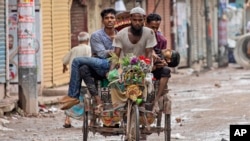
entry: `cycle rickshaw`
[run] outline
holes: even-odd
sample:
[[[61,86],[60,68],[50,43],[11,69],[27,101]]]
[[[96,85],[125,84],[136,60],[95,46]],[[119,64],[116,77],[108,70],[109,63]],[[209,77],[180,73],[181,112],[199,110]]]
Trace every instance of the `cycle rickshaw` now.
[[[105,78],[95,81],[98,88],[98,92],[103,102],[103,110],[99,115],[94,114],[95,101],[90,97],[85,96],[84,101],[85,112],[83,118],[83,126],[82,130],[83,134],[83,141],[88,141],[88,132],[99,133],[106,137],[106,136],[123,135],[125,141],[138,141],[142,138],[146,139],[145,138],[149,135],[153,133],[158,133],[158,135],[163,132],[165,141],[170,141],[171,137],[171,101],[166,91],[159,101],[160,108],[160,112],[153,112],[153,102],[157,93],[159,82],[159,80],[152,79],[152,75],[148,75],[151,71],[145,60],[141,59],[139,56],[137,66],[129,64],[125,65],[124,64],[121,66],[127,66],[122,68],[123,72],[118,75],[120,77],[116,80],[122,80],[120,85],[114,85],[124,92],[123,95],[126,99],[123,103],[115,107],[112,102],[113,99],[111,93],[113,85],[110,85],[111,81],[109,81]],[[170,67],[175,67],[179,64],[180,58],[179,53],[173,50],[167,50],[163,56],[167,56],[172,62],[170,62]],[[130,24],[128,20],[126,20],[129,15],[130,14],[126,13],[119,16],[117,16],[117,20],[122,22],[117,24],[120,29]],[[93,126],[89,126],[89,120],[94,122]],[[162,127],[162,116],[164,116],[164,122]]]
[[[170,141],[171,135],[171,101],[166,92],[159,101],[160,108],[160,112],[152,112],[153,106],[152,102],[153,102],[158,89],[159,80],[154,80],[150,72],[149,66],[140,62],[145,62],[143,58],[136,66],[130,64],[126,67],[122,69],[123,71],[119,76],[115,84],[122,84],[117,86],[124,91],[123,96],[127,98],[122,104],[114,107],[111,101],[112,97],[111,92],[112,88],[108,80],[104,79],[96,81],[96,84],[98,88],[98,92],[104,104],[104,108],[102,112],[98,115],[94,114],[95,101],[90,98],[84,98],[85,108],[85,112],[83,120],[83,140],[86,141],[88,140],[88,134],[90,131],[94,133],[99,133],[104,136],[120,135],[124,135],[124,140],[131,141],[138,141],[142,138],[147,136],[153,133],[158,133],[158,136],[162,131],[164,134],[165,141]],[[89,120],[95,121],[94,122],[94,126],[89,126]],[[162,116],[164,116],[164,122],[163,127],[161,124],[162,120]],[[89,119],[89,115],[92,115],[90,119]],[[152,124],[156,122],[156,125]]]

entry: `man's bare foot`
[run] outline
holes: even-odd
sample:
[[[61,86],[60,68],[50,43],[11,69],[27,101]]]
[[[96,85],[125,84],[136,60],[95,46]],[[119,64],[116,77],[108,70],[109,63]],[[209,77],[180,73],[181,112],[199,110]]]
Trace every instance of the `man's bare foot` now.
[[[157,99],[154,103],[154,105],[152,111],[152,112],[157,113],[160,111],[158,100]]]
[[[90,120],[89,127],[90,125],[90,127],[95,125],[95,121],[94,120]]]
[[[90,127],[94,125],[94,122],[91,120],[89,124]]]
[[[72,127],[71,124],[70,118],[67,116],[66,115],[65,121],[63,127],[67,128],[71,128]]]
[[[100,96],[96,95],[98,96],[95,96],[97,106],[95,108],[95,114],[100,114],[103,110],[103,106]]]

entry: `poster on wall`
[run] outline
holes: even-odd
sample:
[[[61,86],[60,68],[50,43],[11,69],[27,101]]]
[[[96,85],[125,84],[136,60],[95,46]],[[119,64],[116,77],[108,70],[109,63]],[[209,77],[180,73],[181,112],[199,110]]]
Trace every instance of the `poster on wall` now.
[[[18,19],[17,12],[11,12],[9,15],[9,21],[8,19],[9,25],[9,36],[8,34],[9,42],[8,46],[9,50],[9,67],[10,71],[9,76],[11,81],[13,82],[17,82],[18,74],[18,57],[17,55],[18,51],[17,42],[18,44],[17,33],[17,27]]]
[[[186,3],[184,2],[178,2],[177,5],[177,35],[178,39],[177,42],[177,46],[180,48],[186,48],[188,47],[187,42],[187,15],[182,13],[186,13]]]
[[[24,66],[27,65],[31,66],[32,65],[36,65],[37,67],[37,74],[38,78],[37,79],[39,83],[41,80],[41,67],[40,58],[41,54],[40,49],[40,16],[39,5],[39,1],[35,1],[36,3],[35,20],[33,17],[33,19],[26,18],[24,19],[29,22],[25,23],[29,26],[25,26],[21,24],[18,26],[18,21],[19,19],[17,9],[17,0],[9,0],[9,11],[8,15],[9,15],[8,19],[9,27],[9,60],[10,82],[13,83],[17,83],[18,81],[18,57],[19,57],[24,60],[30,59],[35,61],[23,61],[20,65]],[[23,48],[21,53],[26,55],[22,55],[18,56],[18,44],[25,48]],[[27,15],[30,10],[32,9],[28,8],[23,8],[23,13]],[[23,36],[22,40],[18,40],[17,32],[20,33],[25,36]],[[25,35],[27,35],[34,38],[23,38],[27,36]],[[33,30],[33,35],[29,35],[30,33],[31,30]],[[35,22],[35,26],[33,26],[32,20]],[[19,27],[22,29],[18,31]],[[30,47],[33,45],[33,48]],[[35,52],[35,57],[34,55]]]

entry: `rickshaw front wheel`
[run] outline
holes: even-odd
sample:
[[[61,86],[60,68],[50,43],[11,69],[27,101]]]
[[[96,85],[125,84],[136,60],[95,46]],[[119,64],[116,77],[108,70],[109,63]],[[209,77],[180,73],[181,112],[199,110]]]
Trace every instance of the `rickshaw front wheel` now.
[[[129,128],[128,141],[139,141],[140,137],[139,124],[139,113],[138,104],[137,106],[136,104],[132,106],[132,108],[130,118],[130,124],[128,128]]]

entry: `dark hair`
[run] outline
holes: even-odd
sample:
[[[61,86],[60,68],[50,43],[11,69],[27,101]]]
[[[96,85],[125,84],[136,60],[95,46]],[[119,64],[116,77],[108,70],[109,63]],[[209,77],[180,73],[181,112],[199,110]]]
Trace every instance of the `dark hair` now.
[[[172,50],[171,61],[172,62],[168,63],[168,67],[177,67],[179,65],[180,61],[180,56],[179,52],[178,52],[174,50]]]
[[[103,10],[102,10],[101,14],[100,14],[102,18],[103,19],[106,15],[111,13],[112,14],[116,15],[116,13],[115,9],[111,8],[107,8]]]
[[[160,15],[155,13],[152,13],[148,15],[146,19],[146,22],[149,23],[153,21],[161,21],[161,16]]]

